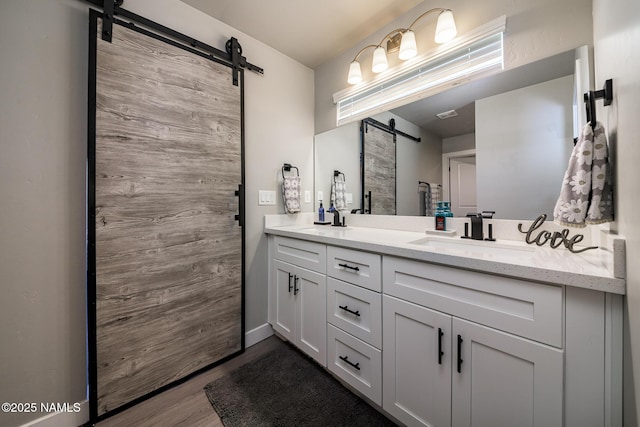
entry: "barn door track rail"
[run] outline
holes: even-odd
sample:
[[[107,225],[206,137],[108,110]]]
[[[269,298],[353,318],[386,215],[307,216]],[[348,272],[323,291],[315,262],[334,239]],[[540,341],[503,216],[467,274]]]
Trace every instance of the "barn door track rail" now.
[[[117,23],[129,28],[134,28],[150,36],[158,38],[158,36],[149,31],[144,30],[141,26],[151,29],[171,38],[172,40],[163,39],[171,44],[178,45],[191,52],[231,66],[233,71],[233,84],[237,87],[239,80],[238,75],[240,70],[246,69],[264,75],[264,69],[249,62],[242,54],[242,48],[237,39],[232,37],[225,43],[225,52],[200,41],[122,8],[124,0],[84,0],[103,9],[103,18],[102,39],[108,42],[112,41],[113,24]],[[116,18],[116,15],[129,21],[128,22]]]

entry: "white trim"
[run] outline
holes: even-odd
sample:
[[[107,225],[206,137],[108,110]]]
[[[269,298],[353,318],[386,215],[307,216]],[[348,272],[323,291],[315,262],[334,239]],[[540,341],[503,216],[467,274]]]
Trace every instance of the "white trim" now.
[[[245,333],[245,348],[250,347],[269,337],[275,333],[268,322]]]
[[[83,400],[79,402],[80,406],[80,411],[76,412],[54,412],[22,425],[21,427],[75,427],[86,424],[90,419],[89,412],[89,404],[88,400]],[[73,403],[69,403],[70,407],[73,407]]]
[[[476,149],[470,149],[466,150],[458,151],[455,152],[443,153],[442,158],[442,194],[443,200],[450,200],[450,170],[449,172],[450,164],[450,159],[456,158],[472,156],[476,156]]]

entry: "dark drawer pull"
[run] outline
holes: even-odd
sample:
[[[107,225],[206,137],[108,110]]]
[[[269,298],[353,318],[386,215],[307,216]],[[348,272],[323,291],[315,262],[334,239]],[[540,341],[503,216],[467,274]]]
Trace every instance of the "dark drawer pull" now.
[[[345,362],[350,365],[357,370],[360,370],[359,363],[355,363],[355,364],[348,360],[348,356],[339,356],[339,358]]]
[[[297,286],[300,278],[295,275],[294,276],[294,297],[300,290],[301,289]]]
[[[463,340],[461,336],[462,335],[457,335],[457,354],[458,352],[457,359],[457,372],[461,374],[461,366],[463,362],[461,351],[462,351],[462,344]]]
[[[346,306],[339,306],[339,308],[343,310],[356,316],[360,317],[360,315],[359,310],[354,311],[349,309],[348,306],[344,305]]]
[[[346,264],[337,264],[341,267],[355,271],[359,271],[359,267],[357,266],[354,267]]]
[[[444,333],[441,328],[438,328],[438,364],[442,365],[442,357],[444,354],[444,352],[442,350],[442,338],[444,334]]]

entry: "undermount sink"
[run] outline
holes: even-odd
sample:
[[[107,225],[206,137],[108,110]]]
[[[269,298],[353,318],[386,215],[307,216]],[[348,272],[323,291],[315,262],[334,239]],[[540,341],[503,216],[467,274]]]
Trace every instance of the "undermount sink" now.
[[[510,243],[479,240],[465,239],[450,237],[427,237],[409,242],[409,244],[424,246],[436,250],[447,252],[463,253],[474,256],[491,255],[514,257],[530,257],[536,248],[517,242]]]
[[[346,230],[350,227],[341,227],[329,225],[318,225],[299,229],[298,231],[306,233],[322,235],[335,234],[337,231]]]

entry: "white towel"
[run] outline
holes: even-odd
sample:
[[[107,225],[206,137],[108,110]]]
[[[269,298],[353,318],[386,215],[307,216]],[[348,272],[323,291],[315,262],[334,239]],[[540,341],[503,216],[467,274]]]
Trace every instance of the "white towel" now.
[[[429,186],[430,191],[428,195],[430,196],[430,203],[427,204],[427,216],[434,216],[437,206],[438,201],[441,201],[442,185],[435,183],[430,183]]]
[[[330,201],[337,210],[343,210],[347,209],[347,205],[345,196],[346,188],[346,184],[343,177],[340,175],[333,177],[331,189]]]
[[[284,204],[285,208],[285,212],[290,214],[297,213],[301,211],[300,199],[300,176],[285,176],[283,180],[283,185],[282,185]]]
[[[560,195],[554,209],[554,222],[564,226],[583,227],[587,224],[597,224],[613,221],[613,199],[611,181],[611,170],[608,160],[608,150],[605,132],[601,123],[597,122],[594,130],[589,123],[584,126],[578,141],[573,149],[563,181]]]

